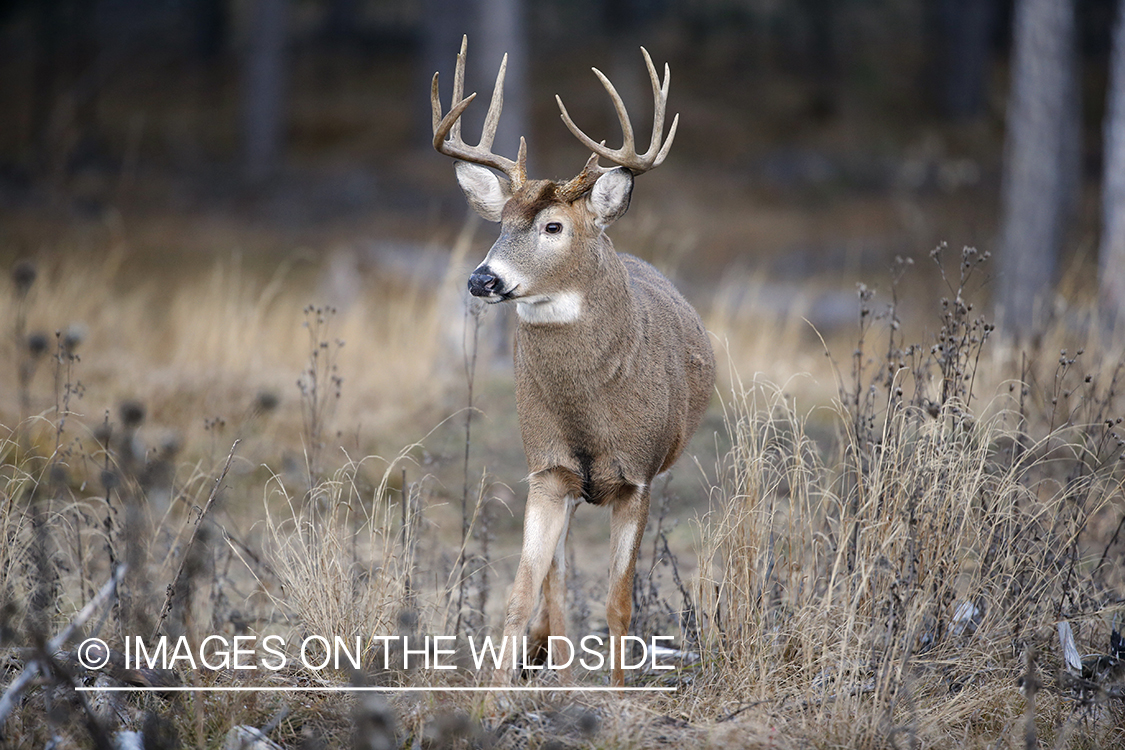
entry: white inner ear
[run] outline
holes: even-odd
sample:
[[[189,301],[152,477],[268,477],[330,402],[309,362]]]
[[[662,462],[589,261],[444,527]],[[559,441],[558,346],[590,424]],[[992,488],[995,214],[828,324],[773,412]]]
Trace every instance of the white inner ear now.
[[[616,168],[602,175],[595,183],[588,197],[589,206],[595,217],[595,224],[602,228],[607,227],[623,215],[629,207],[634,175],[626,168]]]
[[[509,181],[503,180],[491,170],[479,165],[458,161],[455,165],[456,178],[464,193],[470,206],[487,221],[500,222],[502,209],[511,196]]]

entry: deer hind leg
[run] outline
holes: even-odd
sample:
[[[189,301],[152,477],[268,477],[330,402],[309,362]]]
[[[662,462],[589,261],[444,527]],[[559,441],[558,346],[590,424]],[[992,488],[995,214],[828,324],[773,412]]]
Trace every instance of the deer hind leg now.
[[[565,635],[565,538],[570,516],[577,501],[569,485],[557,474],[549,472],[533,476],[525,510],[524,531],[521,556],[507,608],[503,641],[509,660],[513,649],[519,649],[541,588],[546,595],[543,609],[551,635]],[[511,678],[511,668],[502,667],[497,670],[494,681],[505,685]],[[548,586],[543,586],[549,575],[554,575]]]
[[[628,633],[632,612],[632,590],[637,554],[648,518],[649,490],[647,485],[639,487],[632,493],[618,499],[613,506],[611,524],[611,559],[606,613],[613,650],[613,659],[611,665],[611,679],[613,687],[624,687],[622,636]]]

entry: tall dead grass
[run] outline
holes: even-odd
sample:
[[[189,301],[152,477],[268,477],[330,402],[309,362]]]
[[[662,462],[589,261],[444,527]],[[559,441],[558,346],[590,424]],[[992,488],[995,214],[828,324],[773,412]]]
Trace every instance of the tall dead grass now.
[[[1055,624],[1072,623],[1086,652],[1107,655],[1125,603],[1119,519],[1125,518],[1118,363],[1096,363],[1086,376],[1074,356],[1060,355],[1047,393],[1032,397],[1026,380],[1051,363],[1037,362],[981,408],[971,404],[975,394],[1001,378],[977,371],[990,327],[970,315],[963,275],[943,310],[936,344],[907,346],[901,340],[893,307],[886,314],[889,344],[876,355],[869,295],[860,289],[860,336],[849,383],[842,377],[839,401],[827,411],[839,437],[830,447],[809,438],[809,420],[824,423],[824,414],[801,410],[785,388],[731,376],[732,388],[722,402],[731,448],[720,460],[710,513],[700,523],[695,633],[705,662],[685,699],[703,689],[717,700],[683,704],[699,717],[731,718],[750,706],[819,746],[881,747],[1021,744],[1026,732],[1065,746],[1123,743],[1119,678],[1072,690],[1075,671],[1064,663]],[[1037,681],[1048,687],[1032,705]]]
[[[696,548],[668,591],[657,560],[672,559],[661,515],[636,627],[682,627],[682,649],[699,658],[671,675],[636,675],[637,681],[670,680],[677,694],[582,699],[519,696],[489,719],[473,699],[446,696],[394,703],[390,712],[314,697],[299,704],[209,695],[183,709],[163,696],[125,700],[92,719],[70,688],[123,676],[60,670],[31,689],[4,729],[22,742],[99,739],[157,718],[176,728],[183,743],[213,744],[239,725],[263,727],[282,744],[345,743],[347,727],[377,720],[395,743],[412,746],[537,746],[549,739],[580,747],[656,747],[676,743],[778,747],[1112,746],[1124,742],[1121,679],[1110,638],[1125,599],[1121,364],[1094,334],[1083,334],[1080,354],[1065,324],[1026,352],[998,344],[970,301],[976,255],[960,255],[930,337],[908,344],[893,288],[886,309],[859,288],[856,337],[838,374],[824,368],[774,386],[768,377],[741,378],[747,340],[756,359],[776,355],[768,375],[831,359],[805,349],[792,316],[751,328],[757,312],[734,293],[718,298],[710,315],[736,352],[722,384],[716,463]],[[265,281],[230,260],[178,288],[132,287],[96,305],[98,284],[113,285],[117,270],[100,277],[64,264],[44,269],[30,294],[0,300],[20,308],[23,334],[81,319],[89,334],[79,347],[34,355],[17,340],[4,345],[18,358],[41,357],[29,386],[34,416],[17,422],[0,445],[0,626],[3,676],[27,667],[30,648],[64,626],[121,561],[130,564],[116,607],[88,628],[117,648],[123,635],[235,633],[342,636],[485,632],[492,584],[505,587],[499,524],[490,520],[485,478],[473,511],[469,489],[479,451],[460,444],[431,492],[401,473],[415,459],[425,473],[442,463],[414,444],[387,461],[349,458],[339,416],[397,447],[408,440],[368,413],[422,414],[440,353],[442,309],[418,290],[393,303],[377,298],[337,312],[307,307],[303,288],[284,269]],[[473,674],[379,675],[377,658],[370,674],[284,673],[272,677],[286,684],[400,679],[439,687],[476,680]],[[188,423],[205,422],[219,453],[145,434],[156,421],[189,435]],[[1059,622],[1069,623],[1092,669],[1067,667],[1057,635]],[[454,530],[437,526],[456,512],[436,507],[456,495],[439,482],[464,489],[461,549]],[[240,676],[218,672],[132,677],[224,683]],[[601,580],[574,579],[575,604],[600,597]],[[255,392],[276,382],[293,401],[252,400]],[[471,439],[486,441],[496,426],[480,419]],[[601,612],[575,617],[596,632]],[[0,371],[18,389],[21,369]],[[226,402],[226,433],[214,414]],[[223,464],[235,434],[245,438]]]
[[[409,487],[397,494],[390,491],[391,481],[406,453],[388,464],[375,485],[364,485],[365,465],[378,459],[350,462],[297,498],[276,475],[267,484],[264,508],[269,560],[281,586],[272,601],[300,633],[344,637],[347,643],[358,637],[371,650],[379,644],[370,640],[372,635],[398,633],[403,622],[413,617],[409,580],[415,565],[416,508],[411,508]],[[399,503],[391,502],[392,494],[402,495]]]
[[[167,277],[141,280],[124,272],[130,251],[118,248],[103,259],[49,258],[40,263],[39,279],[22,305],[28,334],[44,336],[52,350],[56,331],[80,331],[81,378],[87,393],[78,410],[91,422],[126,399],[145,403],[153,420],[178,429],[191,424],[191,440],[200,439],[204,417],[238,421],[261,392],[296,402],[294,384],[306,362],[307,343],[300,333],[307,304],[324,302],[312,274],[283,261],[265,278],[235,255],[212,262],[204,270],[191,270],[173,284]],[[332,333],[357,353],[340,359],[339,376],[347,383],[340,408],[374,431],[403,424],[419,409],[437,399],[447,385],[441,332],[447,311],[435,304],[430,289],[397,279],[388,292],[363,297],[337,312]],[[18,418],[16,363],[24,356],[25,341],[12,341],[5,335],[2,345],[14,366],[0,368],[0,412]],[[56,400],[48,361],[29,378],[30,414],[47,414]],[[0,310],[15,310],[18,303],[9,283],[0,285]],[[368,281],[380,284],[377,270]],[[286,409],[274,415],[284,417],[293,411]],[[415,384],[403,393],[402,383]]]

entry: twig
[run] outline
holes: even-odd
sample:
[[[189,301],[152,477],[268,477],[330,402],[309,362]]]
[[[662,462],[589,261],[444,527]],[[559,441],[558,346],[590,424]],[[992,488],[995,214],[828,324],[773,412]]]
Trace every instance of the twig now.
[[[219,524],[219,529],[223,535],[224,539],[247,568],[251,568],[246,559],[259,566],[268,574],[276,580],[280,580],[279,574],[246,543],[236,536],[223,526]]]
[[[170,611],[173,597],[184,570],[186,563],[197,540],[200,527],[204,518],[211,507],[227,475],[232,462],[235,451],[241,439],[235,440],[229,453],[223,470],[217,478],[207,500],[198,517],[193,528],[191,537],[172,582],[167,587],[166,596],[161,609],[160,615],[152,633],[152,639],[156,638],[162,625]]]
[[[735,718],[746,711],[767,703],[768,702],[763,700],[761,701],[757,701],[743,705],[734,711],[717,719],[715,723],[722,723]]]
[[[465,340],[466,329],[463,333],[463,348],[464,366],[467,383],[467,405],[465,423],[464,479],[461,507],[462,519],[461,549],[454,567],[461,570],[458,586],[457,614],[455,628],[455,632],[460,633],[463,606],[465,595],[466,577],[463,573],[465,561],[464,557],[470,526],[470,522],[467,508],[469,487],[469,471],[475,373],[477,361],[480,325],[481,307],[474,307],[475,302],[471,300],[466,309],[466,316],[471,315],[473,319],[472,336],[472,347],[470,351]]]
[[[115,594],[117,587],[124,576],[127,565],[121,564],[115,569],[113,574],[97,594],[72,619],[64,629],[47,643],[44,652],[49,655],[59,650],[73,634],[80,627],[88,620],[99,607]],[[33,680],[40,669],[39,659],[35,659],[25,666],[21,673],[14,678],[0,700],[0,727],[2,727],[23,689]]]
[[[1021,690],[1024,695],[1026,703],[1023,720],[1024,728],[1024,750],[1036,750],[1039,746],[1035,721],[1036,715],[1035,696],[1041,685],[1035,673],[1035,656],[1034,649],[1029,648],[1026,654],[1026,665],[1025,672],[1021,679]]]

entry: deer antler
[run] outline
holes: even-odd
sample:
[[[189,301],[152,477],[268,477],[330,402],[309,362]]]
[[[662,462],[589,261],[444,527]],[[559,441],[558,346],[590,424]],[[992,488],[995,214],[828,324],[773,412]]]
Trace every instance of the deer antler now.
[[[439,98],[438,73],[434,75],[431,88],[431,99],[434,136],[433,145],[438,152],[453,158],[493,168],[505,174],[511,182],[513,191],[518,190],[526,181],[526,143],[522,135],[516,162],[492,153],[492,145],[495,138],[503,103],[503,89],[507,60],[506,53],[501,62],[479,144],[471,147],[461,137],[461,115],[476,96],[476,92],[462,99],[467,49],[467,34],[463,39],[456,66],[450,111],[443,116]]]
[[[654,99],[654,115],[652,135],[648,150],[643,154],[638,154],[630,119],[620,95],[606,76],[596,68],[592,69],[611,98],[623,132],[623,146],[618,149],[607,148],[604,141],[596,142],[577,127],[569,115],[560,97],[556,96],[562,119],[574,136],[594,153],[580,174],[561,187],[560,191],[565,200],[574,200],[592,187],[594,181],[611,168],[602,167],[597,163],[600,156],[619,166],[626,167],[637,175],[659,166],[664,160],[672,145],[678,125],[678,113],[674,118],[665,141],[661,144],[662,139],[670,76],[670,68],[665,63],[663,83],[661,82],[647,50],[640,47],[649,73]]]

